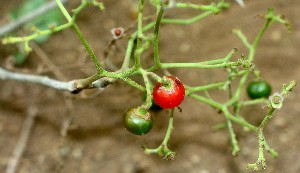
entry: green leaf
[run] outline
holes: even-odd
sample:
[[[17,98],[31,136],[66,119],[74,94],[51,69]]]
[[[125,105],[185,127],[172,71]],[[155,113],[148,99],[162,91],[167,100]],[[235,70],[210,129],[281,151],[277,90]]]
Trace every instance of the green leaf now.
[[[24,63],[26,59],[27,55],[27,54],[20,52],[16,52],[13,57],[14,57],[15,63],[16,65],[20,65]]]
[[[44,14],[36,18],[32,21],[31,22],[24,25],[24,29],[30,32],[34,31],[43,30],[49,29],[49,26],[55,26],[63,24],[63,17],[59,9],[57,8],[52,10],[51,10]],[[10,15],[11,20],[16,20],[21,17],[30,13],[38,8],[48,2],[47,0],[25,0],[23,4],[17,8],[14,9],[10,11],[9,15]],[[20,52],[15,53],[14,58],[17,65],[20,65],[24,63],[26,59],[28,54],[31,50],[30,46],[29,48],[29,43],[27,42],[28,43],[24,43],[24,53]],[[40,36],[35,39],[34,41],[39,44],[45,43],[50,37],[52,35],[43,35],[45,36]]]
[[[36,28],[38,30],[42,30],[49,29],[50,24],[51,25],[61,25],[63,22],[63,17],[59,9],[54,9],[38,17],[23,27],[27,30],[32,30],[32,28]],[[10,12],[10,16],[12,20],[16,20],[20,17],[26,15],[31,12],[38,8],[47,2],[46,0],[26,0],[23,5],[22,5],[18,8],[15,9]],[[46,42],[50,37],[50,35],[45,35],[47,36],[41,36],[34,40],[39,44]]]
[[[10,15],[13,20],[17,20],[20,17],[27,14],[28,13],[34,10],[45,3],[45,0],[27,0],[23,2],[25,3],[24,4],[17,8],[12,10],[10,13]]]

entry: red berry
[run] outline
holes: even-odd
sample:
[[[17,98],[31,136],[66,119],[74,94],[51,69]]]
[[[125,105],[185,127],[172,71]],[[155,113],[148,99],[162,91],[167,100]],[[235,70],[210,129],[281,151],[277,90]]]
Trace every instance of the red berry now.
[[[185,95],[185,91],[184,87],[182,83],[177,77],[169,76],[164,76],[162,82],[157,82],[154,87],[152,95],[153,95],[153,98],[156,104],[163,108],[172,108],[176,107],[181,104],[181,103],[184,99]]]

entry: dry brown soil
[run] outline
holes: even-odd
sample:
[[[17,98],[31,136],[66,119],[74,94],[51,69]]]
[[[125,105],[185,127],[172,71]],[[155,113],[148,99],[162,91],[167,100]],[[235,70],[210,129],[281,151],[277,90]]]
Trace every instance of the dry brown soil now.
[[[247,132],[235,125],[236,131],[241,149],[240,154],[234,158],[231,154],[231,147],[229,138],[226,130],[214,131],[212,126],[225,120],[222,114],[207,105],[197,102],[188,96],[181,106],[183,113],[176,111],[174,129],[170,142],[169,147],[177,153],[175,161],[169,162],[156,155],[145,155],[140,146],[157,147],[163,138],[167,126],[168,116],[168,110],[153,114],[155,121],[154,129],[148,134],[140,137],[132,135],[125,130],[122,123],[122,114],[128,108],[142,103],[142,93],[120,81],[110,85],[102,94],[85,99],[83,94],[73,95],[35,84],[26,84],[13,81],[0,81],[0,172],[5,172],[7,161],[11,157],[17,142],[29,107],[38,107],[38,115],[26,150],[20,161],[18,172],[23,173],[100,173],[104,172],[119,173],[156,173],[160,172],[175,173],[233,173],[248,172],[245,168],[248,162],[256,162],[258,151],[257,135],[251,132]],[[164,62],[193,62],[207,60],[225,56],[233,48],[239,48],[235,60],[247,52],[240,40],[231,32],[233,28],[241,28],[251,41],[265,22],[257,16],[266,13],[268,7],[273,7],[276,13],[282,14],[292,22],[293,30],[290,34],[283,25],[276,24],[272,25],[264,36],[259,46],[254,63],[261,71],[263,77],[270,82],[273,87],[273,91],[281,91],[281,85],[292,80],[300,81],[300,63],[299,59],[300,49],[300,0],[294,0],[276,1],[272,0],[245,0],[247,6],[243,9],[234,2],[230,9],[217,15],[188,26],[171,25],[163,25],[160,34],[160,54]],[[83,78],[96,72],[94,67],[73,31],[69,29],[55,35],[45,44],[39,46],[40,50],[35,49],[30,55],[26,63],[12,70],[21,72],[34,73],[46,66],[41,57],[48,58],[57,68],[41,74],[64,80]],[[273,118],[265,129],[265,136],[269,143],[279,154],[278,158],[274,159],[266,155],[268,170],[258,172],[281,173],[300,173],[300,167],[299,90],[297,86],[285,100],[283,108],[275,113]],[[111,38],[110,29],[119,26],[128,27],[134,23],[130,10],[130,0],[105,0],[106,11],[102,12],[92,7],[85,10],[79,15],[78,24],[95,51],[98,57],[102,57],[102,52]],[[184,69],[169,70],[185,83],[192,86],[206,84],[226,79],[227,72],[223,69],[206,70]],[[260,123],[267,110],[258,105],[242,109],[242,114],[247,120],[256,125]],[[109,60],[120,67],[126,46],[127,36],[110,52]],[[7,22],[7,12],[19,4],[22,0],[14,0],[8,1],[0,0],[0,19],[1,25]],[[0,45],[0,62],[2,67],[7,67],[7,60],[14,47]],[[191,17],[199,12],[191,10],[170,10],[166,15],[170,17]],[[62,137],[60,132],[63,123],[71,117],[73,118],[67,137]],[[151,51],[145,53],[143,62],[150,63],[152,54]],[[212,96],[224,100],[226,94],[212,92]],[[72,1],[67,5],[70,10],[78,5],[78,1]],[[87,57],[86,64],[70,67]],[[153,9],[146,7],[146,14],[154,16]],[[95,90],[84,92],[91,97]],[[72,100],[68,107],[67,100]],[[243,100],[247,98],[243,93]],[[206,3],[210,1],[201,1]]]

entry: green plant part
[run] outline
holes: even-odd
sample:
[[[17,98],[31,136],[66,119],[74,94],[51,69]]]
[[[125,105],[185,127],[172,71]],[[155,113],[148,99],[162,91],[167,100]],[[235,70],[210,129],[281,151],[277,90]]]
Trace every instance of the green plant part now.
[[[148,109],[151,111],[157,112],[163,110],[163,108],[156,104],[154,100],[152,99],[151,101],[152,103],[151,107]],[[143,100],[145,103],[147,95],[145,93],[143,96]]]
[[[125,126],[126,129],[133,134],[138,135],[143,135],[147,133],[151,130],[153,125],[153,121],[152,117],[148,111],[145,108],[141,107],[136,107],[129,109],[125,114],[123,118],[123,122]]]
[[[268,82],[261,80],[259,81],[252,81],[247,87],[247,93],[250,98],[255,99],[262,98],[266,98],[270,96],[272,90],[271,86]]]
[[[283,106],[282,105],[284,99],[283,95],[277,92],[275,93],[271,96],[270,95],[269,99],[271,103],[271,106],[275,109],[279,109]]]
[[[136,31],[132,32],[128,32],[122,28],[115,28],[111,31],[113,34],[113,41],[117,41],[126,33],[129,37],[125,56],[121,68],[115,71],[107,71],[99,60],[99,59],[76,23],[77,15],[88,5],[93,5],[99,7],[102,11],[104,8],[103,3],[93,0],[82,0],[80,6],[73,10],[73,15],[71,15],[60,0],[56,0],[57,5],[67,20],[67,23],[49,27],[41,28],[36,24],[37,29],[30,35],[22,37],[16,37],[10,36],[2,39],[3,44],[12,44],[21,43],[26,53],[31,51],[30,42],[44,36],[69,28],[73,28],[76,34],[88,53],[96,68],[96,73],[84,79],[76,80],[81,82],[76,83],[76,89],[72,93],[77,93],[84,89],[90,88],[93,83],[104,78],[108,80],[110,84],[117,80],[121,80],[145,93],[146,97],[143,105],[129,109],[122,118],[126,129],[133,134],[138,135],[147,134],[151,129],[153,125],[153,120],[149,112],[154,103],[153,100],[161,107],[166,108],[171,108],[168,126],[162,143],[156,148],[152,148],[143,147],[146,154],[157,154],[168,160],[174,160],[175,153],[167,147],[173,128],[174,108],[181,104],[185,95],[214,108],[224,115],[226,122],[224,122],[222,127],[227,127],[232,147],[232,154],[236,155],[240,150],[234,127],[234,123],[258,134],[258,140],[259,148],[257,161],[252,164],[248,164],[248,168],[252,170],[258,170],[261,165],[264,170],[266,167],[266,160],[264,156],[265,151],[275,158],[277,155],[276,151],[269,146],[264,136],[263,132],[264,128],[268,123],[276,110],[281,108],[283,100],[287,92],[291,91],[297,82],[293,81],[288,85],[283,85],[283,89],[280,94],[276,93],[270,97],[267,107],[269,111],[265,116],[261,123],[258,127],[250,123],[241,114],[241,107],[264,103],[269,100],[264,99],[271,95],[271,86],[265,81],[252,81],[247,88],[248,95],[254,100],[243,101],[241,95],[247,83],[250,75],[257,73],[252,65],[255,58],[258,46],[264,34],[269,27],[271,23],[277,22],[286,25],[290,30],[290,23],[279,15],[275,15],[272,9],[269,9],[267,15],[261,16],[267,20],[256,36],[253,41],[248,40],[241,30],[237,29],[233,31],[241,40],[248,51],[248,53],[236,61],[231,61],[238,49],[234,49],[225,56],[220,58],[195,62],[178,62],[171,60],[168,62],[162,61],[159,51],[159,40],[160,31],[159,29],[161,24],[177,24],[186,25],[194,23],[207,17],[214,14],[218,14],[222,9],[230,7],[224,0],[206,5],[176,2],[173,0],[166,1],[158,0],[149,0],[156,8],[156,19],[152,21],[145,20],[144,11],[144,0],[137,1],[139,6],[138,11]],[[159,77],[157,70],[185,68],[194,69],[219,69],[228,68],[229,76],[224,82],[223,80],[202,85],[198,84],[194,86],[183,85],[176,77],[171,76]],[[203,11],[195,16],[185,19],[168,18],[163,15],[170,8],[188,8]],[[210,96],[210,90],[223,90],[227,92],[229,97],[227,101],[221,102]],[[149,49],[153,43],[153,65],[145,67],[146,63],[142,59],[144,52]],[[143,83],[135,82],[131,77],[143,77]],[[0,76],[0,80],[6,80],[8,76]],[[1,70],[7,74],[13,74],[19,76],[17,73],[8,72]],[[151,80],[158,81],[154,87],[151,83]],[[17,60],[22,63],[23,57],[19,56]],[[23,77],[17,80],[26,81]],[[15,76],[9,79],[17,79]],[[233,88],[232,84],[238,84]],[[148,32],[152,29],[152,34]],[[46,1],[44,0],[34,0],[37,1]]]

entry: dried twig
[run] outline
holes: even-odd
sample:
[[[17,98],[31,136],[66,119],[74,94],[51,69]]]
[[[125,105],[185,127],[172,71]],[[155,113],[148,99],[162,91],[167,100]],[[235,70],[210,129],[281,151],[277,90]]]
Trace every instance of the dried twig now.
[[[33,83],[39,84],[53,88],[58,90],[74,92],[84,89],[96,88],[103,89],[108,85],[114,81],[114,79],[106,78],[102,78],[93,82],[92,84],[86,84],[85,81],[87,79],[79,79],[66,82],[61,81],[49,78],[50,77],[29,74],[17,73],[6,70],[0,67],[0,80],[16,80],[14,81]]]
[[[244,4],[243,0],[236,0],[236,1],[241,7],[245,7],[245,2]]]
[[[31,45],[33,49],[37,54],[38,56],[42,61],[51,71],[56,77],[57,78],[61,80],[65,80],[67,79],[65,75],[58,69],[56,69],[57,67],[49,58],[45,52],[38,45],[33,42]],[[64,94],[64,100],[66,104],[67,110],[67,118],[62,122],[62,126],[60,131],[62,136],[65,137],[67,134],[69,127],[72,122],[73,118],[72,113],[73,108],[74,110],[74,106],[71,98],[66,96],[68,95],[65,92]]]
[[[14,80],[18,81],[23,82],[35,83],[47,86],[58,90],[69,91],[71,92],[76,90],[74,81],[64,82],[53,79],[50,79],[50,78],[46,76],[42,76],[29,74],[17,73],[6,70],[0,67],[0,80]]]
[[[66,77],[65,76],[61,71],[56,69],[57,67],[48,57],[46,53],[39,47],[39,45],[33,42],[32,41],[31,46],[35,52],[45,65],[46,66],[50,69],[50,70],[56,77],[57,78],[61,80],[66,80]]]
[[[35,117],[36,117],[38,112],[36,107],[30,107],[28,110],[27,116],[23,124],[23,126],[21,132],[20,137],[18,141],[12,156],[9,160],[7,166],[6,173],[15,173],[17,169],[20,159],[22,156],[27,147],[27,146],[31,131],[34,125]]]

